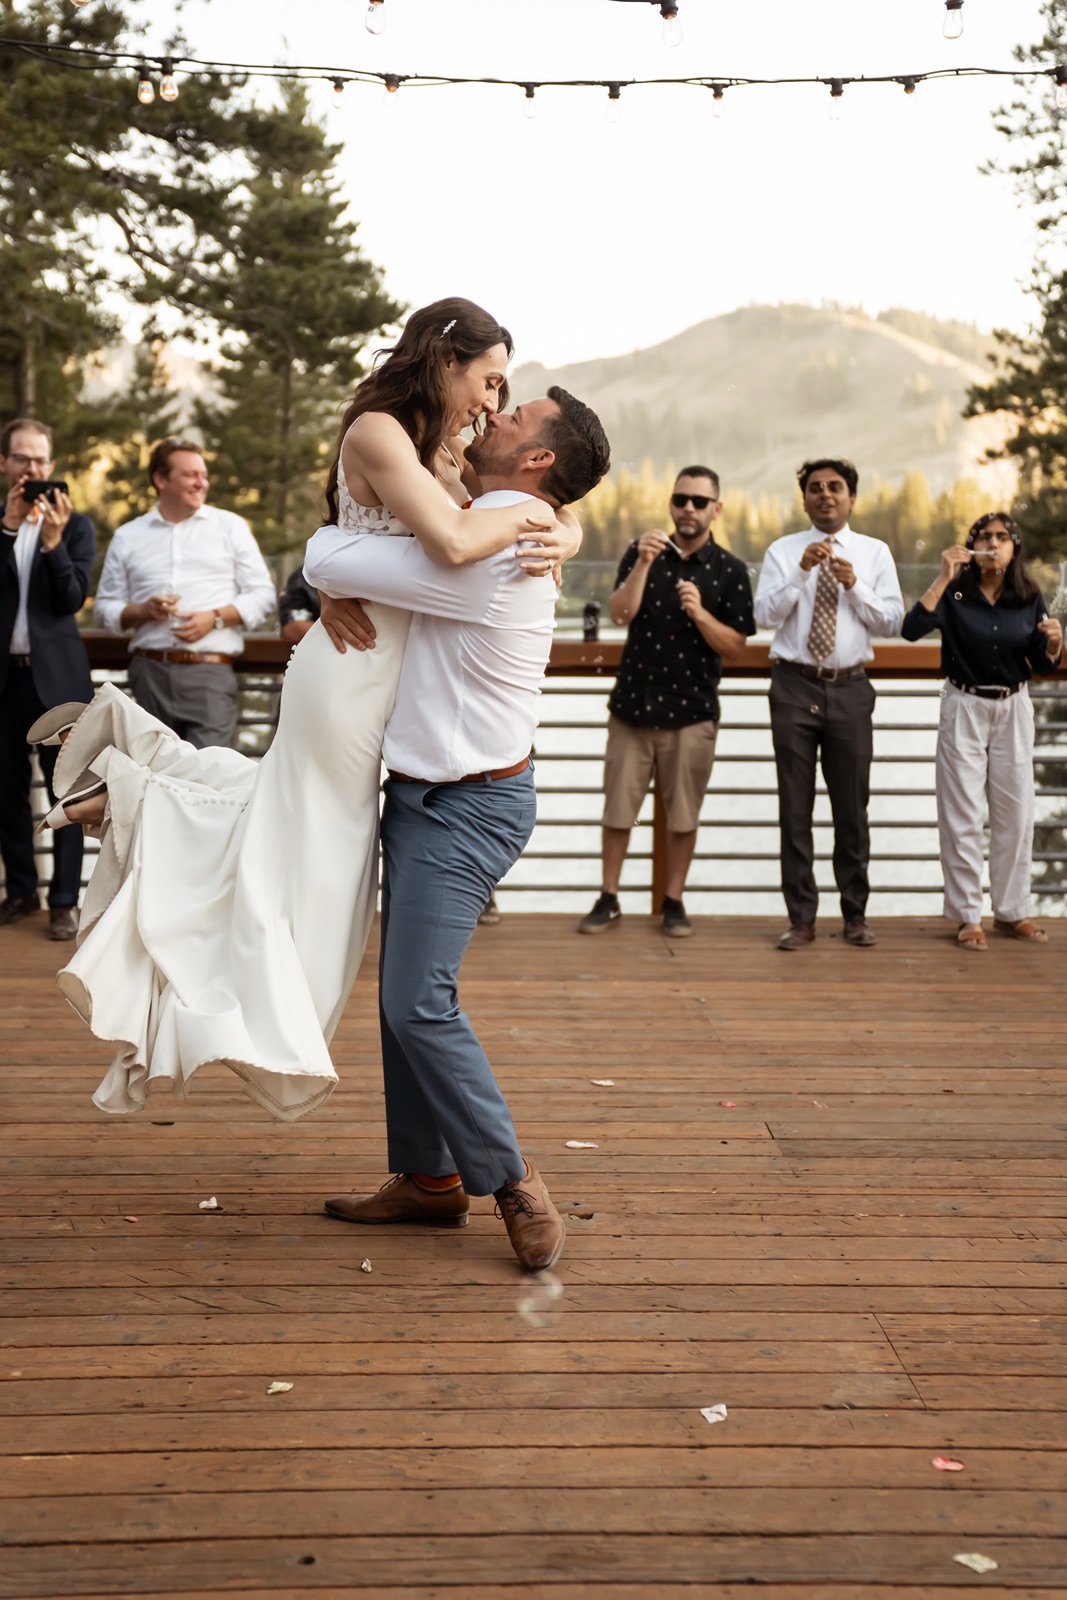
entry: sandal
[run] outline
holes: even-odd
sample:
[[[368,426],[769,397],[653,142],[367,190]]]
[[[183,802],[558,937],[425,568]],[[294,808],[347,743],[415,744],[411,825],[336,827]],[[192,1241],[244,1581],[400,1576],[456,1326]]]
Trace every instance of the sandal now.
[[[40,744],[48,746],[60,746],[76,721],[87,708],[87,702],[67,702],[56,706],[47,711],[33,723],[27,732],[26,739],[29,744]]]
[[[995,919],[993,926],[996,931],[1007,936],[1028,942],[1039,943],[1048,943],[1048,934],[1031,919],[1027,918],[1014,923]]]
[[[984,931],[980,925],[971,925],[961,922],[958,927],[956,942],[961,948],[973,951],[986,951],[988,947]]]

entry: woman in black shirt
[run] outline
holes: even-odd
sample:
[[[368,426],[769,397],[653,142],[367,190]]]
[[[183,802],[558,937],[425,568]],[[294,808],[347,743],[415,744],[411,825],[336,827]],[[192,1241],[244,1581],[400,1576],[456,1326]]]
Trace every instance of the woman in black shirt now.
[[[1047,935],[1030,918],[1030,887],[1034,810],[1033,754],[1035,717],[1026,684],[1033,672],[1043,675],[1053,672],[1062,653],[1062,624],[1048,616],[1045,603],[1024,564],[1018,525],[1006,514],[988,513],[973,524],[964,546],[955,546],[942,553],[940,573],[903,621],[902,636],[914,641],[935,629],[941,630],[943,688],[936,761],[936,793],[945,893],[945,915],[958,922],[957,941],[962,947],[979,952],[988,948],[982,926],[982,815],[988,802],[990,833],[990,880],[995,929],[1029,942],[1046,942]]]

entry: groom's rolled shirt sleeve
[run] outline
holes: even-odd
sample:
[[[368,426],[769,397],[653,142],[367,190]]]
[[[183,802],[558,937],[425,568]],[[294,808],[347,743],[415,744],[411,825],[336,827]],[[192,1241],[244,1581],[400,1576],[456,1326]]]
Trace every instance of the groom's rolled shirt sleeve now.
[[[460,620],[483,619],[502,577],[501,561],[515,561],[511,550],[465,566],[444,567],[431,560],[414,538],[373,534],[353,534],[332,525],[319,529],[307,545],[303,577],[314,588],[334,598],[354,598],[383,602],[401,609]]]

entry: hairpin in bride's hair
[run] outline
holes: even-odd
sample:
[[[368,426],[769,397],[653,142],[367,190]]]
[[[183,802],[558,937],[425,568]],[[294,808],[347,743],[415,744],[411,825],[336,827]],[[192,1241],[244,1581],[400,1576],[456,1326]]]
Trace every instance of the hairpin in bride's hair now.
[[[457,319],[454,318],[446,324],[442,330],[441,337],[446,336],[456,325]]]

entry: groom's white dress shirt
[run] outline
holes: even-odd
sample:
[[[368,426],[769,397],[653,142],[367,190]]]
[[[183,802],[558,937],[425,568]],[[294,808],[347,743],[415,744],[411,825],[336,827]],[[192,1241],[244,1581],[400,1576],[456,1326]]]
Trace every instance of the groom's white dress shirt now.
[[[530,753],[537,721],[537,703],[551,645],[557,589],[552,576],[532,577],[523,571],[513,547],[470,565],[447,567],[433,561],[415,539],[354,533],[332,526],[319,529],[307,546],[304,574],[310,585],[335,598],[355,596],[413,612],[392,715],[386,724],[383,754],[387,768],[434,782],[454,781],[466,775],[510,766]],[[531,498],[514,490],[488,492],[473,503],[478,509],[511,505]]]

